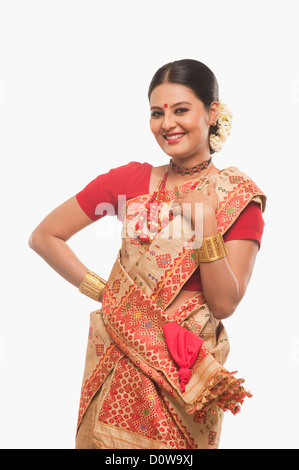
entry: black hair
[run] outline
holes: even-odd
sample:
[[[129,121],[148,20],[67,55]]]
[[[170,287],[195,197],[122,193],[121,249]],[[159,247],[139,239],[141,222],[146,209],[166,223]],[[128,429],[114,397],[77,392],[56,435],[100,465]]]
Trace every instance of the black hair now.
[[[148,91],[148,98],[150,101],[150,97],[153,90],[159,85],[166,82],[180,84],[185,86],[192,90],[195,95],[202,101],[207,111],[210,105],[214,101],[219,101],[219,89],[218,82],[214,74],[206,65],[199,61],[192,59],[183,59],[167,63],[159,68],[154,75],[150,83]],[[215,126],[210,126],[210,130],[209,134],[217,132],[218,125],[217,122]],[[210,148],[210,154],[214,153],[214,150]]]

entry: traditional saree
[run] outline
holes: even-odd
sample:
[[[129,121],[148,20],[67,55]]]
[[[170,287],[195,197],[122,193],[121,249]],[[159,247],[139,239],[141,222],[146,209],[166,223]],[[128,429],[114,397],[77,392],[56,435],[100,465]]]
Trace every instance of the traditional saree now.
[[[90,313],[90,325],[78,420],[78,437],[81,425],[92,406],[91,444],[92,448],[129,449],[207,449],[218,448],[224,410],[229,410],[235,415],[246,397],[252,396],[243,386],[244,380],[237,378],[223,367],[229,353],[229,340],[223,323],[215,318],[202,292],[197,293],[169,314],[167,308],[177,296],[185,283],[199,265],[196,249],[192,243],[193,233],[182,215],[178,215],[169,223],[174,231],[180,229],[181,237],[164,236],[166,232],[160,231],[152,242],[144,244],[135,239],[129,229],[133,227],[140,214],[140,209],[152,196],[147,194],[126,201],[125,208],[126,233],[122,235],[122,244],[106,285],[101,308]],[[266,205],[266,196],[248,176],[232,165],[218,173],[216,187],[219,203],[217,211],[217,229],[223,236],[251,200],[258,202],[263,213]],[[171,321],[202,339],[203,343],[191,369],[191,375],[183,390],[180,384],[179,367],[171,355],[166,341],[163,327]],[[184,191],[189,189],[194,181],[167,190],[165,200],[168,204],[175,199],[177,190]]]

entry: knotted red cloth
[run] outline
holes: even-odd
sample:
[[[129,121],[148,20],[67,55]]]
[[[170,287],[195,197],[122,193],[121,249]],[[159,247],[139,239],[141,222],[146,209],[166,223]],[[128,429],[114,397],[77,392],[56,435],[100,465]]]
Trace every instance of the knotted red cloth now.
[[[184,328],[174,321],[172,321],[163,326],[164,334],[168,349],[172,358],[180,368],[179,371],[180,387],[182,392],[185,393],[185,386],[189,381],[192,373],[191,369],[196,359],[204,341],[195,334]]]

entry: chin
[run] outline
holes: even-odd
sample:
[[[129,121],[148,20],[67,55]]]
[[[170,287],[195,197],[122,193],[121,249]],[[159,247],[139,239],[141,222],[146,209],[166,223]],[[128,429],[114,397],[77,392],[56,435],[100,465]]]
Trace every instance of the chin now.
[[[166,154],[170,156],[168,157],[179,158],[185,158],[189,156],[189,151],[188,153],[185,149],[184,151],[177,149],[163,149]]]

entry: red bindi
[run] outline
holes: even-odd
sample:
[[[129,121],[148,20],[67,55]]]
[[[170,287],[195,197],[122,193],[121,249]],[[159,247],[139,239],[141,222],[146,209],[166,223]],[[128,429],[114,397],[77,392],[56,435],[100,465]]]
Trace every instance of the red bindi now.
[[[164,105],[164,108],[167,108],[168,106],[168,104],[166,102]]]

